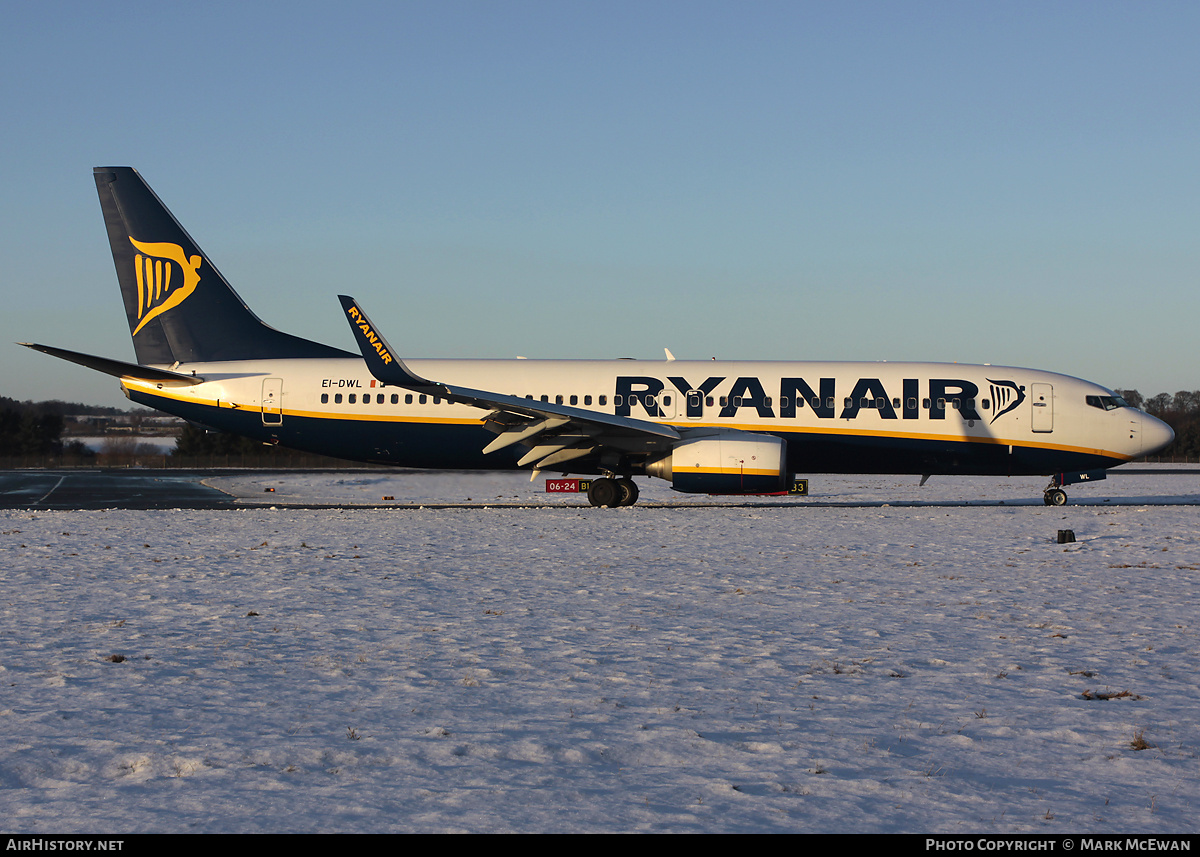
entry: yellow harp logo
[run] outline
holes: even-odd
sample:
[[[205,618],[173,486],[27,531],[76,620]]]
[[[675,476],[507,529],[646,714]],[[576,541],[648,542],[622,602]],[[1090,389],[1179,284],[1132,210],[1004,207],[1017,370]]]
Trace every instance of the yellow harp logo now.
[[[200,280],[198,269],[203,260],[198,254],[187,258],[182,248],[178,244],[139,242],[130,236],[129,241],[139,252],[134,258],[138,296],[138,324],[133,332],[134,336],[152,319],[178,305],[194,291]]]

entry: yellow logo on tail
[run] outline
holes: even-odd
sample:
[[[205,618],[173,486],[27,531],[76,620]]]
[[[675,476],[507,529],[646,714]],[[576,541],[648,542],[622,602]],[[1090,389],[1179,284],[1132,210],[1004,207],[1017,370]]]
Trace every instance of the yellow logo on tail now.
[[[198,269],[203,260],[198,254],[187,258],[182,248],[178,244],[139,242],[130,236],[129,241],[140,252],[134,257],[138,291],[138,313],[139,323],[133,332],[134,336],[153,318],[178,305],[194,291],[200,280]],[[173,276],[174,266],[179,268],[179,276]]]

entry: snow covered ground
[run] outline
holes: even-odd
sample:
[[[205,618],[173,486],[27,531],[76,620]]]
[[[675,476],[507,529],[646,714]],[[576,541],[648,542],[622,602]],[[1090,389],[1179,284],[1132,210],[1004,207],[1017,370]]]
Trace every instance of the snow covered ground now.
[[[1184,833],[1200,831],[1200,646],[1196,600],[1200,571],[1200,475],[1121,475],[1070,490],[1073,506],[1048,509],[1039,500],[1044,480],[948,479],[812,477],[812,497],[743,503],[684,496],[644,481],[643,503],[629,509],[591,510],[579,496],[553,496],[549,508],[520,505],[547,499],[524,475],[347,473],[312,475],[248,474],[215,480],[225,490],[278,507],[216,511],[0,511],[0,811],[10,832],[269,831],[551,831]],[[399,503],[464,503],[462,508],[288,509],[287,502],[378,503],[385,494]],[[1077,542],[1058,544],[1061,529],[1073,529]]]

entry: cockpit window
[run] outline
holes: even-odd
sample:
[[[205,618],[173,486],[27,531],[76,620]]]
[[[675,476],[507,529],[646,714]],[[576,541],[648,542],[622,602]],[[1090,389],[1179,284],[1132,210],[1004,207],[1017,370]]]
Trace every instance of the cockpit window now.
[[[1123,407],[1129,407],[1128,403],[1120,396],[1092,396],[1090,395],[1085,398],[1088,405],[1103,410],[1111,410]]]

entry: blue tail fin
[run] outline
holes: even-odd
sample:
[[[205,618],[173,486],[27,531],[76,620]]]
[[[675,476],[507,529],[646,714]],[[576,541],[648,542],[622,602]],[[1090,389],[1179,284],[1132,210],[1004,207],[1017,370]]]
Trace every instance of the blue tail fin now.
[[[131,167],[96,167],[94,176],[139,364],[163,364],[269,358],[352,357],[357,355],[276,330],[262,322],[245,304],[138,173]]]

